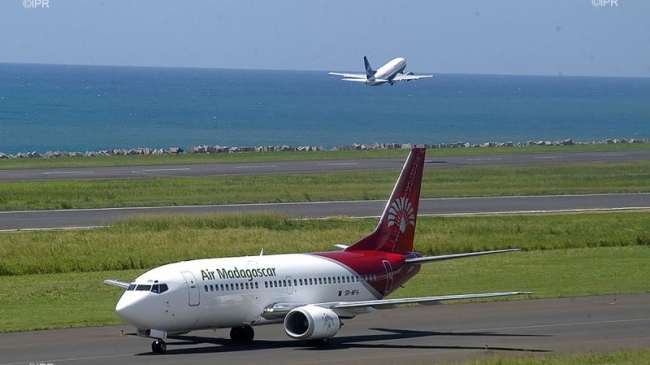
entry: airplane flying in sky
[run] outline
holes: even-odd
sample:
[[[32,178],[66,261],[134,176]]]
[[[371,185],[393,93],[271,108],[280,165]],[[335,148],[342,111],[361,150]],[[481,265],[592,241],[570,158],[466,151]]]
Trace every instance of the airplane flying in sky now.
[[[329,72],[330,75],[340,76],[344,77],[342,81],[362,82],[370,86],[376,86],[388,83],[392,85],[397,81],[408,81],[417,80],[421,78],[429,78],[434,76],[432,75],[414,75],[412,72],[404,73],[406,65],[406,60],[403,58],[397,58],[393,59],[381,67],[376,71],[372,69],[366,56],[364,56],[365,74],[357,73],[343,73]]]
[[[350,246],[339,246],[343,251],[222,258],[210,258],[172,263],[152,269],[129,283],[109,279],[104,282],[126,289],[116,306],[117,315],[136,328],[139,336],[154,338],[152,352],[165,353],[167,346],[163,339],[196,330],[230,328],[230,338],[235,343],[252,343],[254,336],[253,326],[282,323],[285,333],[293,339],[304,340],[313,345],[319,345],[334,337],[341,328],[342,321],[378,309],[389,309],[401,304],[433,304],[447,300],[519,295],[528,292],[504,292],[391,299],[384,298],[399,288],[418,273],[422,264],[452,259],[514,251],[510,249],[425,257],[413,251],[413,247],[425,155],[425,149],[415,148],[410,152],[377,226],[373,232]]]

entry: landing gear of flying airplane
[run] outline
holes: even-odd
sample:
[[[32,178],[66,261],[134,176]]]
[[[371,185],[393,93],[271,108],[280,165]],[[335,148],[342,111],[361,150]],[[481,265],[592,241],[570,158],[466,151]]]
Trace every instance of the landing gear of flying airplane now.
[[[244,326],[240,327],[235,327],[231,328],[230,335],[231,341],[235,344],[249,344],[253,342],[254,336],[254,331],[252,327],[248,326]]]
[[[152,352],[157,353],[161,353],[161,354],[166,352],[167,347],[166,343],[162,340],[160,339],[158,339],[154,341],[151,346],[152,350]]]

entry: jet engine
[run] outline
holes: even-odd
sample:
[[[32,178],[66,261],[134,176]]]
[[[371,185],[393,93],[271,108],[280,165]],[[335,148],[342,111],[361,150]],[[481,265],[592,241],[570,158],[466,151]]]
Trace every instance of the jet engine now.
[[[329,309],[311,305],[299,307],[292,310],[287,314],[284,320],[284,328],[287,335],[294,339],[309,340],[324,340],[332,338],[339,330],[341,326],[340,320],[337,314]]]

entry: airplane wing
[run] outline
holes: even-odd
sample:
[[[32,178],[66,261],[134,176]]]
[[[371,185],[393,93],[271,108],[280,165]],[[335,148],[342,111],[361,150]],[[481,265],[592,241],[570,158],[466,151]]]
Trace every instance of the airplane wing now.
[[[406,264],[417,264],[447,260],[477,256],[502,253],[516,251],[520,251],[520,249],[504,249],[500,250],[486,251],[457,254],[444,255],[436,256],[423,257],[407,259],[405,261]]]
[[[496,292],[492,293],[465,294],[453,295],[407,298],[385,299],[371,300],[367,301],[345,302],[332,303],[314,304],[314,305],[336,310],[358,310],[377,309],[389,309],[394,308],[398,305],[413,304],[429,305],[440,304],[440,301],[484,298],[519,295],[524,295],[531,294],[531,292]]]
[[[277,303],[269,305],[265,307],[261,316],[267,319],[278,319],[283,318],[291,311],[297,308],[310,305],[333,310],[340,316],[344,318],[352,318],[357,315],[371,312],[376,309],[392,309],[399,305],[413,304],[428,305],[437,305],[442,301],[485,298],[507,296],[532,294],[529,292],[495,292],[493,293],[463,294],[453,295],[421,297],[371,300],[348,302],[338,302],[316,303],[311,304],[305,303]]]
[[[430,78],[434,76],[432,75],[416,75],[409,73],[405,74],[397,74],[393,79],[393,81],[408,81],[417,80],[423,78]]]
[[[128,288],[130,284],[128,283],[117,280],[104,280],[104,283],[107,284],[119,287],[126,289]]]
[[[366,79],[366,74],[356,73],[343,73],[329,72],[329,75],[340,76],[341,76],[348,79],[362,79],[364,82]]]

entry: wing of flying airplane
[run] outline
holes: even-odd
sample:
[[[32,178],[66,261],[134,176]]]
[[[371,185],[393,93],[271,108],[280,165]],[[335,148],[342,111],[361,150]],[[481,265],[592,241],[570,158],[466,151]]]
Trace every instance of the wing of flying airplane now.
[[[398,74],[391,80],[394,81],[408,81],[417,80],[423,78],[430,78],[434,76],[432,75],[416,75],[412,73],[409,73],[405,74]]]
[[[329,75],[339,76],[343,77],[342,81],[360,82],[364,83],[367,82],[366,75],[366,74],[343,73],[330,72],[329,71]]]

